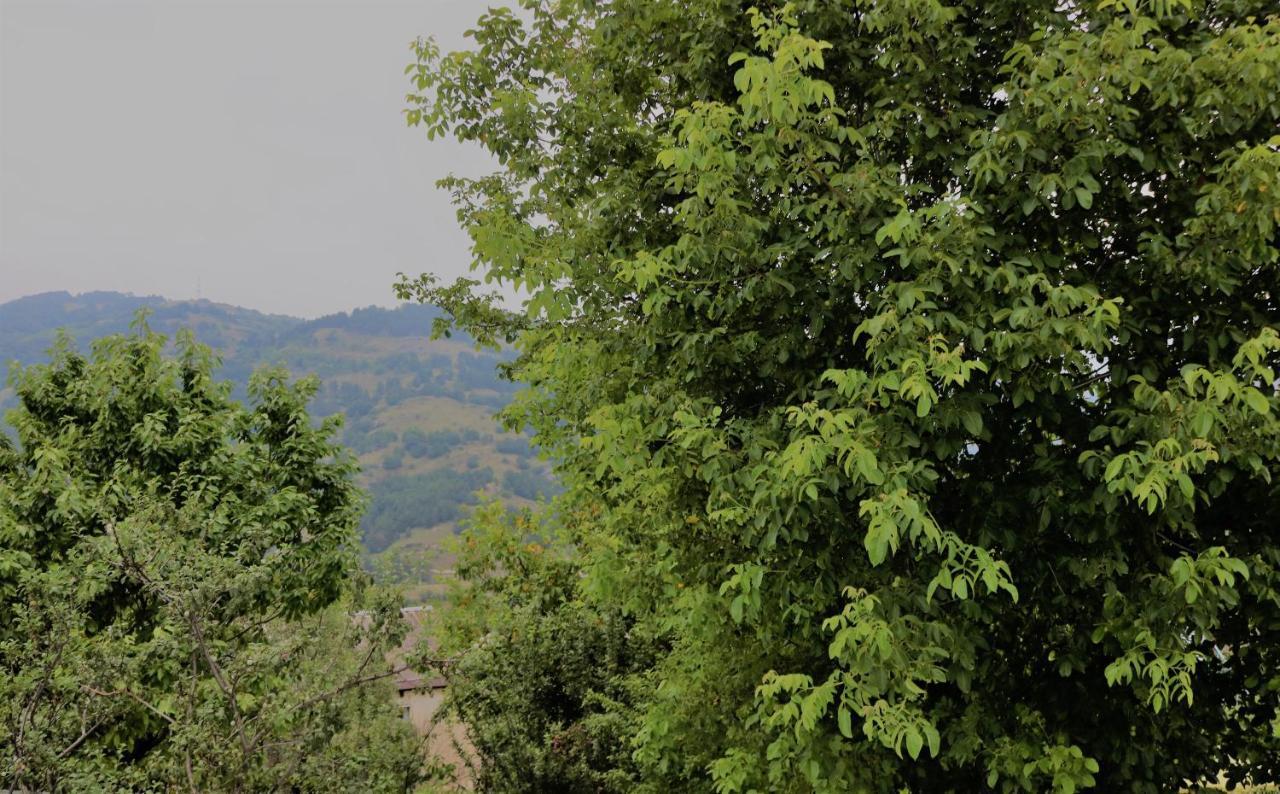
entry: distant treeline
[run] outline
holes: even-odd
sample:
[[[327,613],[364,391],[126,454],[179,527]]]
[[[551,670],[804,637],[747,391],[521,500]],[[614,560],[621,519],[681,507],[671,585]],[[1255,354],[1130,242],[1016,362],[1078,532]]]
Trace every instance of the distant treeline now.
[[[415,527],[428,527],[460,518],[463,505],[474,502],[474,493],[493,481],[493,470],[487,466],[473,469],[456,470],[444,468],[413,476],[393,476],[374,483],[370,488],[371,504],[361,524],[365,545],[370,552],[379,552],[404,535],[406,530]]]
[[[172,301],[156,296],[137,296],[111,292],[93,292],[76,295],[66,292],[49,292],[0,304],[0,360],[30,363],[44,360],[58,329],[66,329],[83,349],[95,338],[126,331],[141,308],[150,311],[148,322],[152,329],[172,336],[180,328],[193,328],[201,342],[224,352],[233,351],[233,358],[254,357],[248,351],[265,351],[312,339],[318,330],[336,329],[380,337],[426,337],[440,310],[433,306],[405,304],[395,308],[367,307],[310,320],[280,315],[273,315],[210,301]],[[303,369],[300,362],[290,361],[291,368]],[[454,337],[465,342],[469,339],[464,335]]]
[[[65,332],[85,351],[95,338],[127,331],[141,308],[149,310],[148,324],[157,331],[171,336],[184,327],[194,331],[199,341],[215,349],[223,360],[216,376],[236,384],[235,396],[242,399],[251,372],[265,365],[282,364],[296,375],[314,374],[327,382],[311,408],[314,416],[342,413],[354,418],[373,411],[378,404],[395,405],[412,396],[441,396],[497,409],[506,404],[515,386],[499,377],[498,366],[505,358],[491,353],[434,354],[424,345],[421,353],[404,351],[374,356],[345,355],[340,342],[320,338],[320,332],[333,329],[373,338],[427,337],[433,320],[441,314],[437,307],[407,304],[392,309],[369,307],[310,320],[263,313],[207,301],[170,301],[154,296],[143,297],[110,292],[96,292],[74,295],[55,291],[0,304],[0,368],[7,370],[10,363],[29,364],[45,361],[60,329]],[[365,375],[381,376],[376,390],[371,393],[354,384],[341,382],[342,376]]]

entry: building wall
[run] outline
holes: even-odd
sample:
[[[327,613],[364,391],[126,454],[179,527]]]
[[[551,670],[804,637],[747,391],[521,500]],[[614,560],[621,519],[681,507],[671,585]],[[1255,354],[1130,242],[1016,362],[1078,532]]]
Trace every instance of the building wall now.
[[[437,718],[437,713],[443,703],[445,690],[438,686],[426,686],[419,689],[408,689],[400,692],[398,699],[403,718],[409,721],[418,735],[426,738],[425,751],[431,757],[453,765],[458,774],[458,783],[470,789],[470,777],[460,746],[465,754],[469,747],[464,729],[460,726]]]

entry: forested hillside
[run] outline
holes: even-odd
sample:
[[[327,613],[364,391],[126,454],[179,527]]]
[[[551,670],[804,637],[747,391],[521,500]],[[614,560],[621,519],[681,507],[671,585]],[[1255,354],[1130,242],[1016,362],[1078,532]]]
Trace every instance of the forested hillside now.
[[[236,395],[242,398],[250,372],[263,365],[282,364],[295,376],[315,374],[323,383],[310,412],[316,417],[342,413],[346,418],[342,441],[358,455],[362,466],[360,480],[372,497],[360,529],[367,551],[432,550],[452,529],[461,509],[482,489],[516,503],[551,489],[547,471],[523,437],[502,432],[491,415],[508,402],[513,387],[498,374],[502,355],[475,352],[468,337],[429,341],[427,337],[437,308],[409,305],[393,309],[371,307],[309,320],[263,313],[208,301],[177,301],[104,292],[75,295],[59,291],[0,304],[0,357],[6,366],[44,361],[59,329],[64,329],[82,349],[103,335],[125,331],[144,307],[151,327],[170,336],[186,327],[222,355],[221,377],[236,383]],[[386,554],[392,567],[407,571],[403,555]],[[0,390],[0,409],[12,407],[12,390]]]

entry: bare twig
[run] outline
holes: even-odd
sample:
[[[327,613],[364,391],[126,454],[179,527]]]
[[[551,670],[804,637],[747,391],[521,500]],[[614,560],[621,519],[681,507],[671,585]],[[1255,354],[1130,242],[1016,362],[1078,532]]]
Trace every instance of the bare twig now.
[[[82,731],[80,735],[69,745],[61,751],[57,757],[59,761],[63,760],[69,756],[101,726],[105,720],[100,719]]]
[[[246,763],[250,753],[250,747],[244,727],[244,720],[236,700],[235,688],[226,678],[207,643],[201,621],[194,611],[189,609],[186,613],[198,646],[219,688],[228,699],[236,727],[237,736],[243,756],[242,763]]]
[[[150,711],[163,719],[171,725],[175,724],[174,718],[164,713],[135,693],[127,688],[108,691],[101,690],[91,686],[86,685],[81,688],[90,694],[101,697],[113,697],[123,695],[128,697],[146,708]]]

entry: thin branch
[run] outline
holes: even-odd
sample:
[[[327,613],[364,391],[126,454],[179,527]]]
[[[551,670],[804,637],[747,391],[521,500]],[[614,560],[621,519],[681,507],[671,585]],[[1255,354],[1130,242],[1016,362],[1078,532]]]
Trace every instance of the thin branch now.
[[[1077,390],[1084,388],[1105,378],[1110,375],[1110,369],[1109,365],[1105,365],[1091,374],[1091,376],[1080,382],[1073,384],[1072,389]]]
[[[41,679],[23,711],[22,716],[19,721],[17,736],[15,737],[13,757],[15,770],[22,770],[26,729],[28,724],[31,720],[56,667],[60,662],[66,647],[66,637],[61,637],[51,661],[46,665]]]
[[[240,712],[236,698],[235,688],[227,681],[220,666],[215,659],[206,641],[201,622],[193,610],[187,610],[188,622],[192,629],[197,643],[215,681],[228,700],[236,726],[237,735],[242,753],[242,766],[247,763],[250,752],[250,746],[245,732],[243,716]]]
[[[409,669],[408,666],[399,666],[383,672],[352,679],[333,689],[319,694],[291,706],[287,711],[291,712],[309,707],[317,703],[325,701],[337,696],[344,692],[362,685],[394,676]]]
[[[90,694],[101,697],[112,697],[123,695],[128,697],[146,708],[150,711],[163,719],[171,725],[175,725],[175,720],[170,716],[162,712],[137,694],[127,688],[109,691],[100,690],[91,686],[85,685],[81,688]]]
[[[57,760],[62,761],[72,753],[98,729],[106,720],[100,719],[91,726],[83,730],[79,737],[58,754]]]

